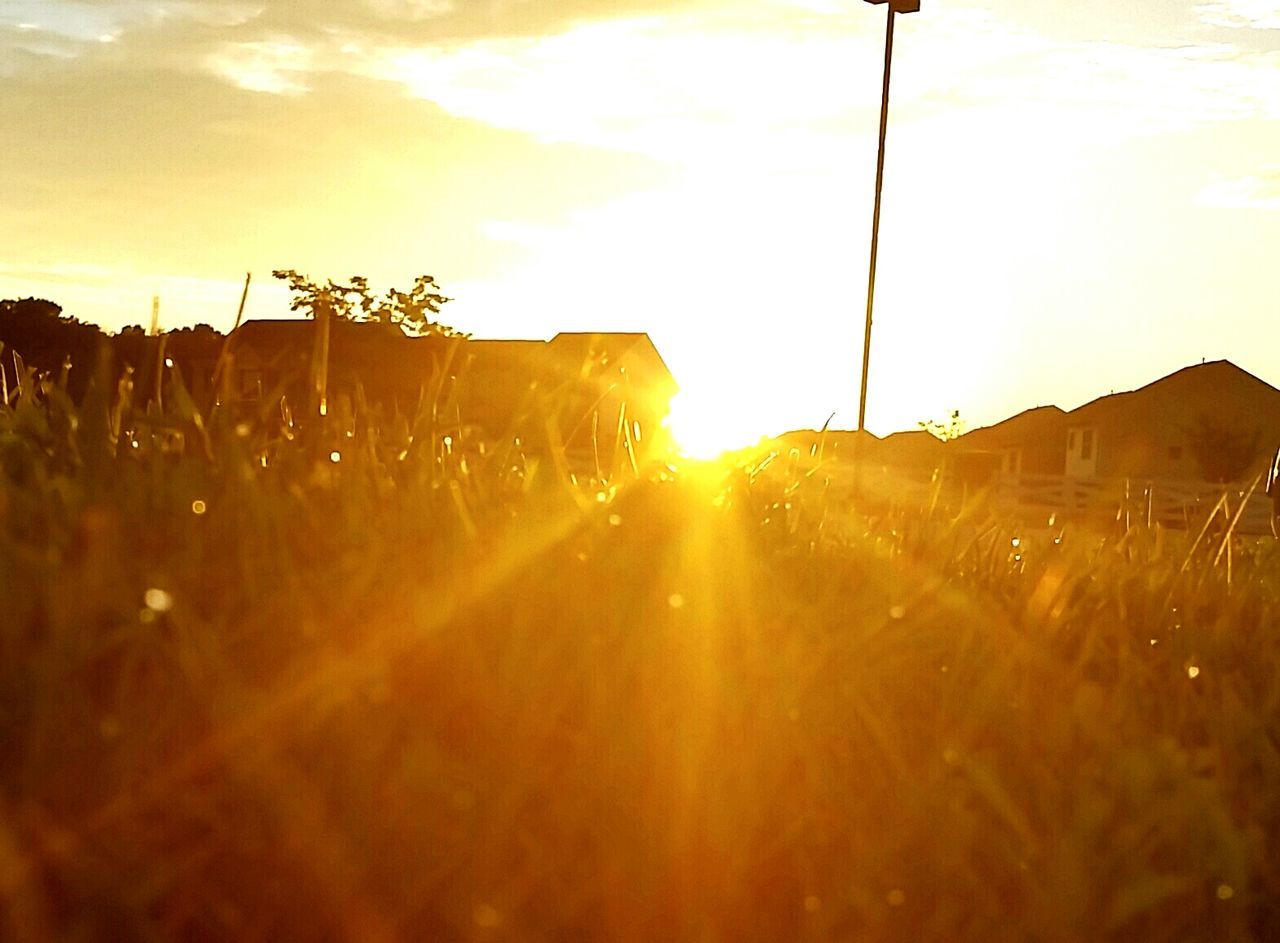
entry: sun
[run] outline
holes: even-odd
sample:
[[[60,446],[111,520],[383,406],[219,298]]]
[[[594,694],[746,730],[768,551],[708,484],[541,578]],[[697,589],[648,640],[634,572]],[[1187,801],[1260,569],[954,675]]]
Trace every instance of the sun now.
[[[761,432],[753,426],[752,417],[740,414],[711,398],[697,396],[687,391],[681,391],[672,398],[667,425],[679,453],[685,457],[700,460],[713,460],[729,452],[750,446],[760,440]]]

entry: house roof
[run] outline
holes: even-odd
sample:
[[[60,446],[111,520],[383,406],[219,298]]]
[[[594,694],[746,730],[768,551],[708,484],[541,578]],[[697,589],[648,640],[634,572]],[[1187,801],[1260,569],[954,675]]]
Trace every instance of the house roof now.
[[[1025,438],[1030,434],[1047,433],[1077,422],[1090,422],[1121,410],[1168,410],[1167,404],[1188,397],[1202,399],[1238,391],[1243,386],[1253,386],[1261,392],[1272,392],[1280,401],[1280,390],[1227,360],[1217,360],[1183,368],[1136,389],[1100,396],[1067,412],[1056,406],[1042,406],[1026,410],[995,424],[970,431],[958,439],[971,448],[1000,447],[1002,443]]]
[[[1055,405],[1032,407],[992,425],[972,432],[1010,428],[1016,426],[1030,425],[1055,422],[1065,415],[1064,410]]]
[[[295,342],[303,327],[309,327],[313,322],[301,319],[262,319],[243,322],[230,335],[240,341],[262,346],[285,346]]]
[[[604,354],[618,360],[629,354],[647,359],[651,366],[672,379],[672,386],[676,385],[672,374],[649,334],[641,332],[619,332],[601,333],[579,332],[560,332],[553,337],[549,344],[567,358],[572,358],[580,364]]]
[[[882,461],[889,464],[896,462],[915,463],[935,462],[946,449],[947,443],[927,430],[919,429],[895,433],[885,437],[880,443],[877,451]]]
[[[1134,390],[1110,394],[1098,397],[1070,411],[1067,415],[1072,418],[1085,418],[1100,411],[1123,407],[1133,402],[1154,398],[1163,394],[1175,395],[1180,388],[1199,383],[1222,384],[1242,381],[1280,395],[1280,390],[1228,360],[1222,359],[1185,367]]]
[[[476,366],[486,370],[503,370],[521,366],[539,372],[547,369],[578,370],[604,355],[614,361],[630,354],[641,356],[663,382],[675,386],[669,369],[647,333],[570,333],[558,333],[550,341],[531,339],[466,339],[466,352]],[[315,324],[310,318],[250,320],[242,324],[232,333],[238,343],[248,345],[267,355],[275,355],[287,350],[309,349]],[[436,349],[443,341],[439,336],[414,337],[380,324],[335,320],[332,324],[335,349],[359,350],[372,355],[381,344],[412,345],[408,350],[416,354]]]
[[[776,437],[774,441],[784,442],[789,444],[797,440],[805,441],[812,440],[816,441],[824,437],[828,443],[837,444],[856,441],[860,436],[865,439],[876,442],[882,441],[879,437],[867,430],[860,432],[853,430],[828,429],[824,432],[820,430],[804,429],[788,431]]]
[[[495,358],[502,361],[521,360],[530,360],[546,357],[548,350],[547,341],[535,340],[482,339],[468,339],[467,344],[467,353],[486,358]]]
[[[566,353],[579,353],[588,356],[595,352],[604,352],[606,347],[609,353],[619,356],[638,344],[651,343],[647,334],[635,332],[603,333],[581,332],[559,332],[548,342]]]
[[[607,353],[617,357],[637,347],[644,347],[661,362],[661,357],[651,339],[645,332],[560,332],[550,340],[532,339],[468,338],[468,343],[483,351],[526,354],[554,349],[559,355],[566,356],[577,354]],[[283,346],[297,342],[300,336],[311,331],[315,322],[311,319],[291,318],[287,319],[257,319],[244,322],[232,332],[237,338],[254,344]],[[336,319],[332,322],[334,328],[347,334],[376,339],[416,341],[430,340],[432,337],[416,337],[404,334],[402,330],[389,332],[386,325],[369,322],[359,322]]]
[[[1066,414],[1063,410],[1056,406],[1039,406],[1025,410],[995,424],[972,430],[957,437],[956,441],[965,449],[979,448],[988,443],[996,447],[1000,447],[1000,441],[1009,438],[1024,436],[1036,430],[1048,432],[1058,427]]]
[[[918,429],[895,432],[883,437],[883,442],[906,443],[942,443],[941,439],[926,430]]]

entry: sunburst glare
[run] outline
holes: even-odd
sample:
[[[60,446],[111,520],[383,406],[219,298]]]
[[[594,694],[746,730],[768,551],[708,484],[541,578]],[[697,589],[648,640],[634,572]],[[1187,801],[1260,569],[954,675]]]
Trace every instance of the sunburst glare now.
[[[702,460],[714,459],[726,453],[750,446],[759,441],[761,434],[754,417],[732,409],[718,399],[682,390],[672,398],[668,426],[678,451],[685,457]]]

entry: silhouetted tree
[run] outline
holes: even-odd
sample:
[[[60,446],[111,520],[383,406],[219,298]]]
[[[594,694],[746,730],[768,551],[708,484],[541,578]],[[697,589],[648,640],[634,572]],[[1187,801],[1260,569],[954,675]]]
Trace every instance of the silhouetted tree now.
[[[25,364],[40,373],[57,375],[68,360],[72,367],[68,375],[68,393],[77,401],[83,396],[100,355],[108,354],[115,370],[134,369],[141,397],[155,390],[162,340],[165,358],[180,368],[189,387],[200,387],[208,382],[225,337],[206,323],[165,333],[160,337],[149,336],[141,326],[132,325],[109,337],[98,327],[65,315],[59,305],[49,300],[28,298],[19,300],[0,300],[0,339],[6,351],[0,362],[12,382],[14,365],[9,352],[18,353]]]
[[[5,346],[4,368],[11,371],[13,366],[8,351],[19,353],[26,365],[42,373],[56,374],[69,359],[74,368],[69,377],[69,391],[73,397],[82,393],[92,372],[91,367],[106,336],[98,327],[65,315],[58,304],[44,299],[27,298],[15,300],[0,300],[0,340]]]
[[[153,347],[154,341],[141,326],[131,325],[118,332],[111,340],[111,347],[118,364],[140,370],[149,365],[155,356]]]
[[[925,420],[918,423],[921,428],[944,442],[957,438],[965,432],[965,422],[961,419],[959,410],[953,410],[945,422],[941,422],[933,420]]]
[[[1206,415],[1200,415],[1187,434],[1188,445],[1205,479],[1216,482],[1229,482],[1239,480],[1257,459],[1261,450],[1262,434],[1259,428],[1248,431],[1226,425]]]
[[[186,327],[165,333],[167,354],[184,367],[188,361],[206,361],[219,355],[225,336],[206,324],[199,324],[193,327]]]
[[[391,289],[381,296],[371,294],[366,277],[353,275],[346,284],[329,279],[323,285],[293,270],[275,270],[273,276],[285,281],[294,295],[290,310],[302,311],[312,318],[324,311],[337,318],[350,321],[396,326],[411,336],[453,336],[462,333],[434,319],[451,299],[443,294],[432,276],[420,274],[408,292]]]
[[[92,355],[103,336],[99,328],[63,314],[60,306],[48,300],[29,298],[0,301],[0,338],[7,347],[18,352],[28,364],[40,370],[58,370],[67,356]]]

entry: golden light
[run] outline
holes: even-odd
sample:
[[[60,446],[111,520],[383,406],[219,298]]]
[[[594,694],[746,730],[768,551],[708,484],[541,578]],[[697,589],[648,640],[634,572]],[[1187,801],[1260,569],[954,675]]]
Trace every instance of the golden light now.
[[[727,452],[744,448],[758,442],[763,433],[756,426],[752,416],[734,412],[712,399],[681,391],[672,399],[668,427],[679,453],[688,458],[703,460],[715,459]]]

